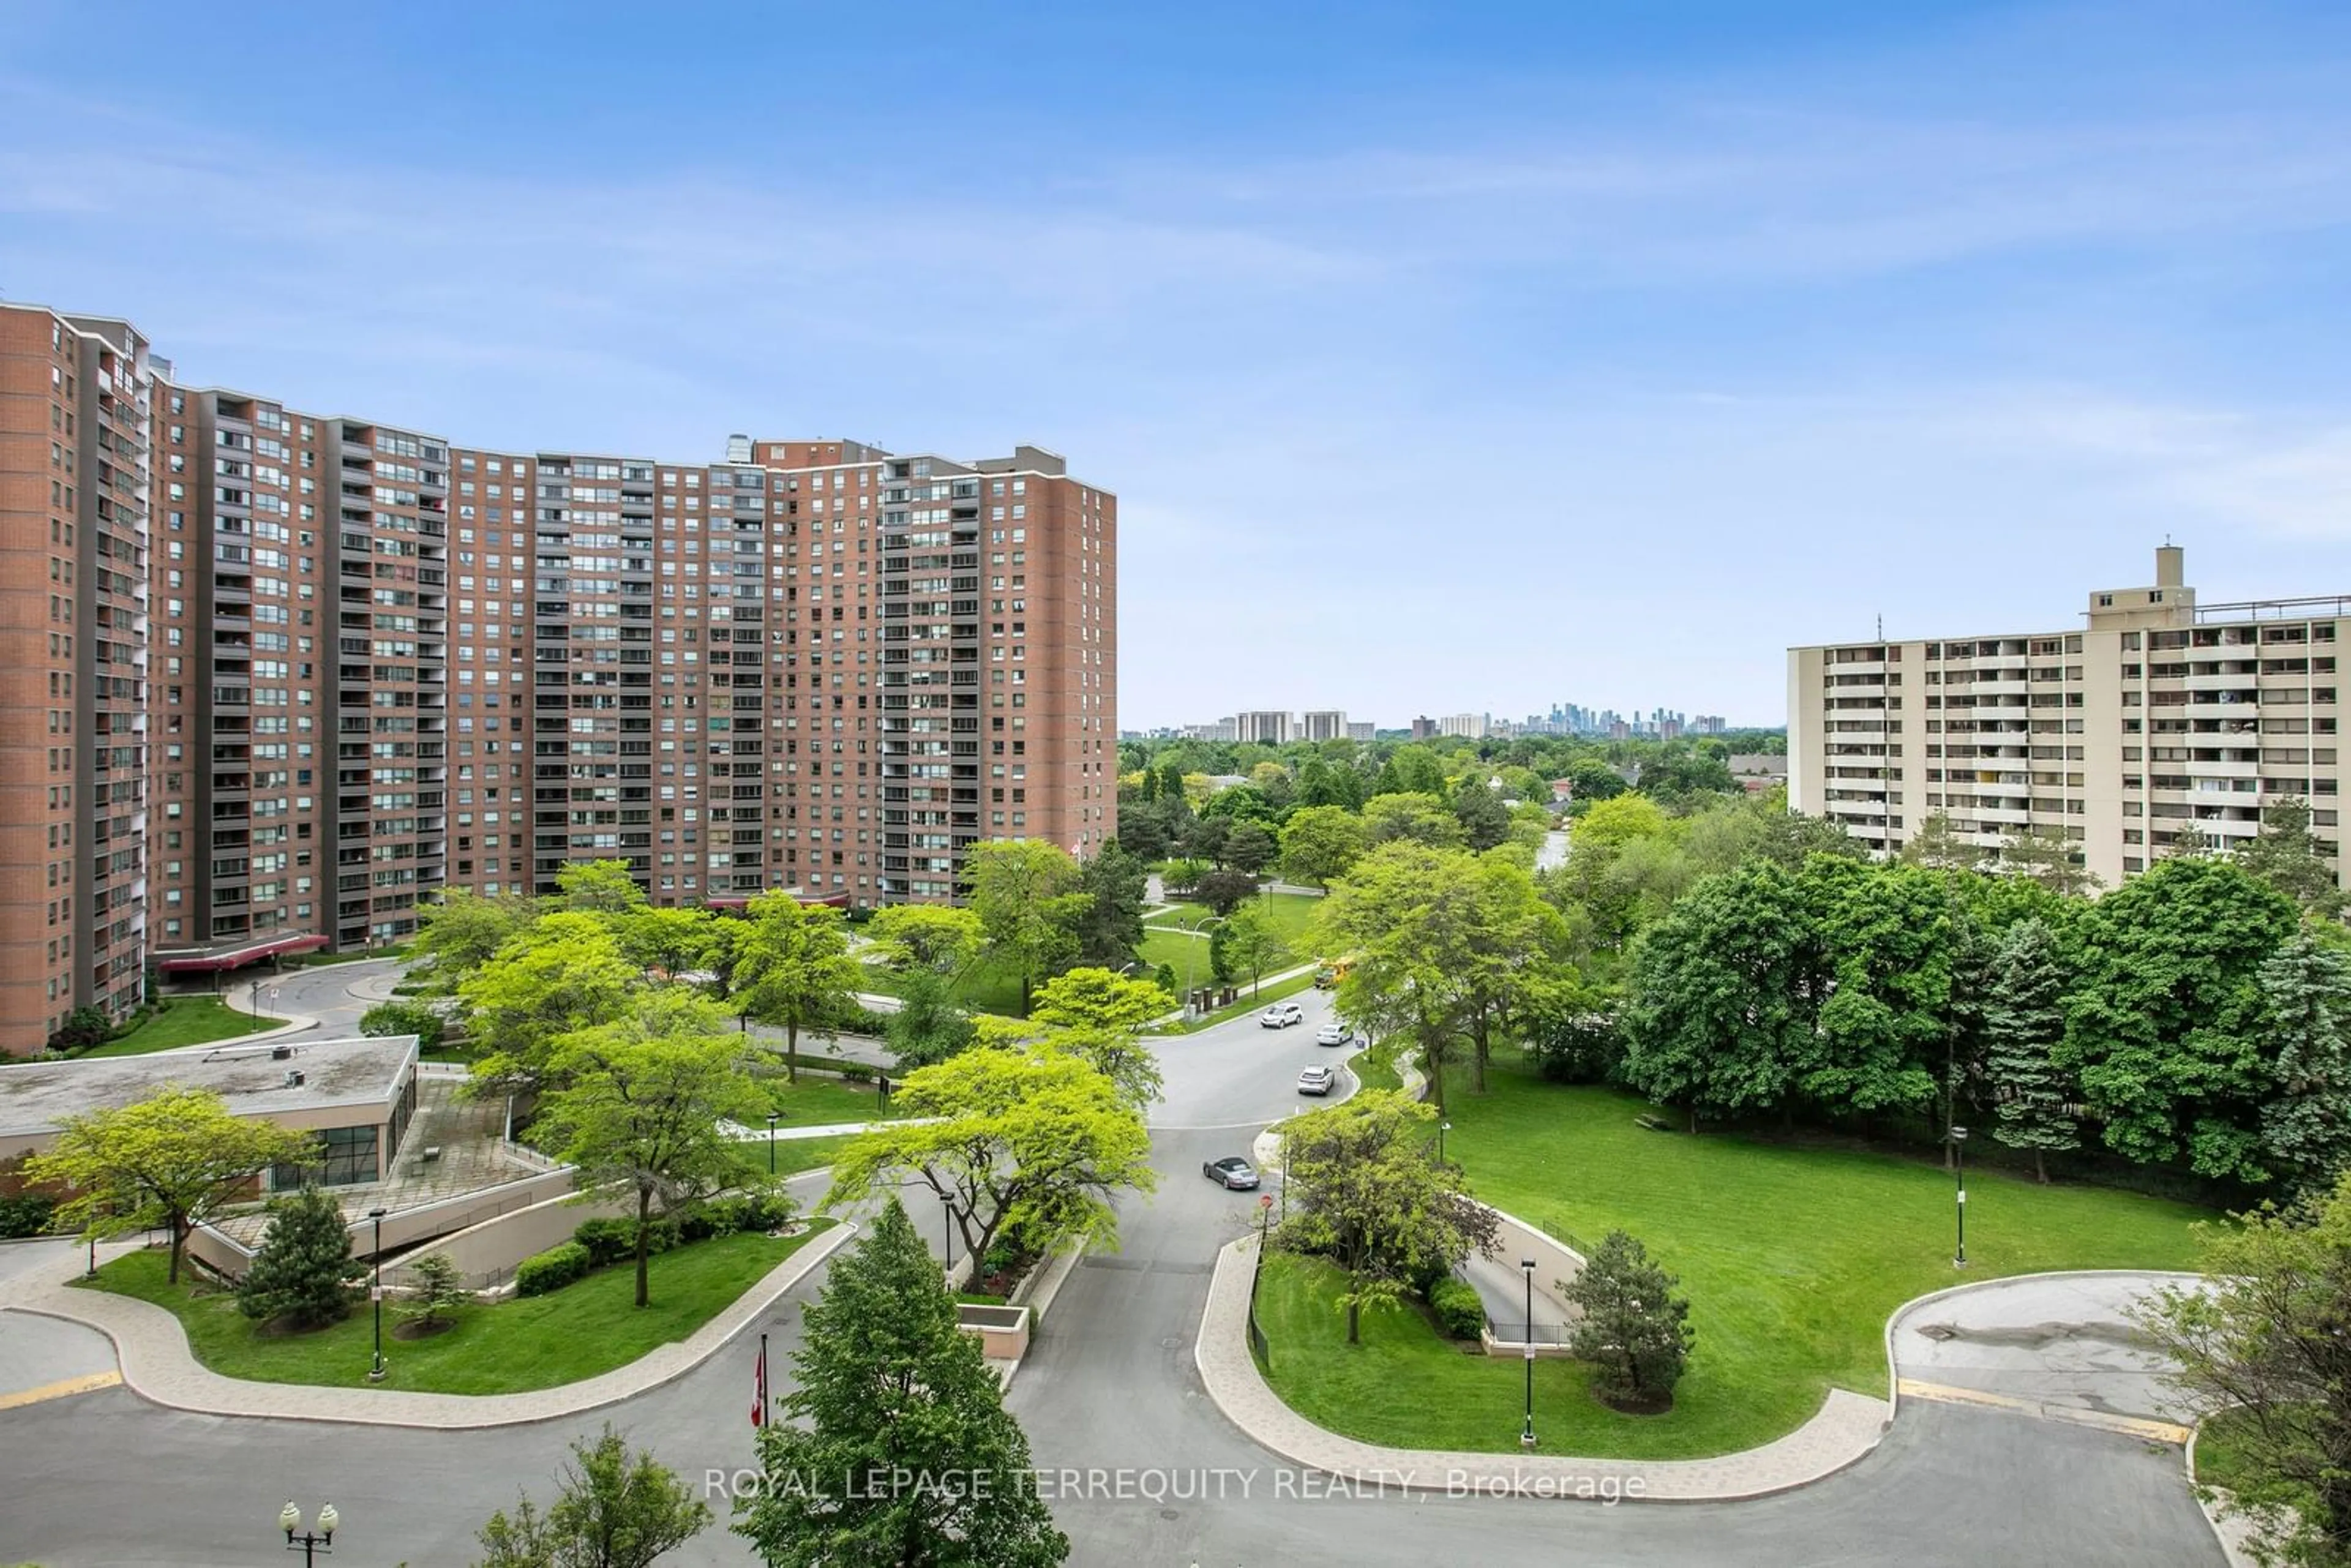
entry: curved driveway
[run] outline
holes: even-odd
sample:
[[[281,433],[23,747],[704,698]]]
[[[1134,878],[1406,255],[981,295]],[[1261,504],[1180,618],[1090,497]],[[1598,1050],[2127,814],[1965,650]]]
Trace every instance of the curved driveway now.
[[[1199,1176],[1203,1160],[1248,1150],[1254,1128],[1293,1107],[1298,1067],[1341,1054],[1311,1044],[1327,1000],[1309,996],[1305,1028],[1264,1032],[1250,1019],[1160,1043],[1169,1092],[1154,1121],[1159,1193],[1123,1205],[1121,1252],[1090,1259],[1071,1277],[1008,1396],[1043,1469],[1153,1471],[1169,1496],[1056,1500],[1077,1563],[1134,1568],[1319,1563],[1866,1564],[1979,1566],[1986,1562],[2205,1565],[2221,1559],[2180,1478],[2178,1451],[2101,1431],[1962,1406],[1910,1401],[1881,1448],[1854,1469],[1805,1490],[1749,1503],[1641,1507],[1435,1497],[1348,1499],[1307,1492],[1298,1477],[1229,1426],[1202,1395],[1191,1352],[1216,1250],[1255,1219],[1255,1195],[1225,1193]],[[584,1417],[488,1432],[441,1433],[223,1419],[161,1411],[116,1388],[5,1412],[12,1473],[0,1517],[0,1558],[50,1564],[208,1564],[277,1556],[274,1515],[286,1499],[336,1502],[344,1521],[336,1553],[350,1565],[464,1563],[478,1523],[525,1487],[544,1499],[569,1440],[611,1418],[688,1476],[745,1465],[750,1456],[750,1367],[758,1327],[772,1333],[780,1373],[810,1281],[711,1362],[660,1390]],[[715,1531],[667,1560],[682,1564],[749,1563],[741,1542]]]

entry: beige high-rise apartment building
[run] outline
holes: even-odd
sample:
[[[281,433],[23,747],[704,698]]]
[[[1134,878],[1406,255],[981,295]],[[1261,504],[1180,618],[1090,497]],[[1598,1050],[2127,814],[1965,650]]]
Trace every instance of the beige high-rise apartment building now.
[[[620,455],[500,452],[357,418],[307,414],[249,392],[180,384],[127,323],[0,305],[0,632],[9,712],[0,750],[0,873],[10,894],[0,915],[0,1055],[35,1052],[78,1004],[124,1014],[143,996],[145,971],[220,973],[284,952],[400,941],[441,887],[541,894],[569,862],[622,859],[656,904],[737,904],[768,888],[854,906],[954,897],[966,850],[984,838],[1042,838],[1086,856],[1116,833],[1116,498],[1037,446],[970,464],[833,442],[726,440],[723,462],[687,465]]]
[[[2336,655],[2339,629],[2351,624],[2351,595],[2199,605],[2186,580],[2180,548],[2158,549],[2153,586],[2093,591],[2078,628],[1792,648],[1788,653],[1789,804],[1836,821],[1878,853],[1896,852],[1936,812],[1990,859],[2020,829],[2042,830],[2071,842],[2085,867],[2109,888],[2172,850],[2189,830],[2226,849],[2256,834],[2264,804],[2293,796],[2309,800],[2318,841],[2342,874]]]

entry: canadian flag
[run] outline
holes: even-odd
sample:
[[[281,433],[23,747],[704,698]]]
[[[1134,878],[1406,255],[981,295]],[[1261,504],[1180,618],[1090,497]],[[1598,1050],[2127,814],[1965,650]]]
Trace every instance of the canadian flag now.
[[[763,1333],[760,1340],[760,1347],[755,1372],[755,1398],[751,1414],[751,1423],[755,1429],[763,1427],[767,1420],[768,1400],[768,1356],[767,1335]]]

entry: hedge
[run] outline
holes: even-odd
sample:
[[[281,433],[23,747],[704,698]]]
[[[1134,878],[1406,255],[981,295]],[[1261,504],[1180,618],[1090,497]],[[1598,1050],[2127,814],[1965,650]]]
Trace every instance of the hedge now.
[[[1427,1301],[1442,1331],[1453,1340],[1479,1339],[1485,1326],[1486,1317],[1481,1299],[1475,1289],[1458,1278],[1448,1276],[1436,1282],[1427,1294]]]
[[[516,1283],[517,1296],[532,1296],[547,1293],[584,1278],[590,1268],[590,1250],[576,1240],[567,1242],[527,1259],[517,1268]]]

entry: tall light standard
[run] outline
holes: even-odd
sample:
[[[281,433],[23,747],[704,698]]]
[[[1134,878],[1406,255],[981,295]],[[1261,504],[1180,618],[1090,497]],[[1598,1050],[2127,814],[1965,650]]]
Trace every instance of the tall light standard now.
[[[1525,1370],[1525,1407],[1524,1423],[1520,1439],[1522,1448],[1531,1449],[1536,1446],[1537,1440],[1531,1419],[1532,1380],[1534,1368],[1535,1354],[1531,1312],[1531,1291],[1536,1264],[1535,1259],[1522,1259],[1520,1263],[1525,1281],[1525,1318],[1522,1327]]]
[[[386,1364],[381,1346],[381,1315],[382,1295],[381,1263],[381,1224],[388,1211],[385,1207],[376,1207],[367,1212],[373,1224],[373,1282],[371,1290],[374,1323],[374,1344],[373,1364],[369,1377],[371,1382],[381,1382],[386,1375]]]
[[[1966,1194],[1964,1181],[1963,1146],[1968,1134],[1967,1128],[1955,1125],[1949,1130],[1955,1161],[1957,1248],[1954,1262],[1955,1268],[1965,1268],[1967,1264],[1965,1247],[1965,1212]]]
[[[1445,1134],[1450,1130],[1450,1121],[1440,1119],[1437,1130],[1437,1144],[1438,1162],[1441,1166],[1446,1163],[1445,1147]]]
[[[955,1215],[952,1198],[948,1194],[941,1193],[939,1197],[943,1214],[943,1236],[945,1246],[945,1260],[947,1269],[951,1270],[954,1259],[954,1220]]]
[[[315,1555],[330,1554],[332,1539],[340,1521],[338,1511],[331,1503],[322,1506],[318,1514],[316,1533],[304,1530],[301,1511],[296,1503],[289,1500],[281,1511],[277,1522],[285,1532],[287,1551],[299,1550],[304,1552],[306,1566],[313,1563]]]
[[[776,1133],[780,1117],[778,1113],[769,1112],[766,1117],[768,1127],[768,1147],[771,1178],[777,1174]]]

